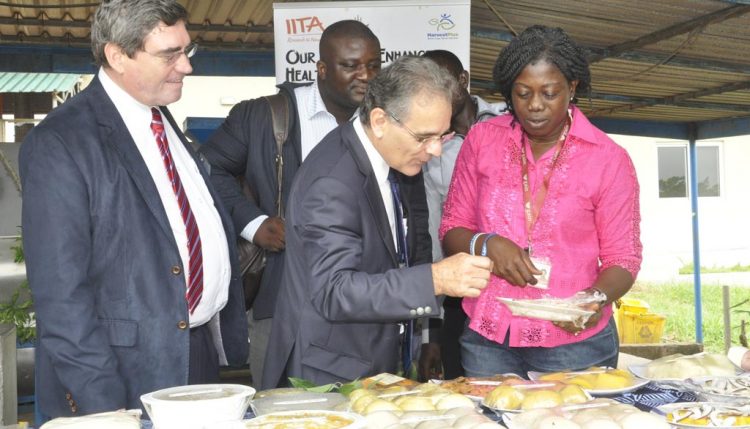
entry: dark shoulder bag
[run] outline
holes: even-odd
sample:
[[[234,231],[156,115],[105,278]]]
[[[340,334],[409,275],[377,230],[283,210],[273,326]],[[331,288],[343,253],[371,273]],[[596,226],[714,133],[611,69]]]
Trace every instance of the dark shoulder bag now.
[[[275,160],[275,165],[277,180],[277,197],[275,205],[277,210],[276,216],[283,218],[282,186],[283,172],[283,145],[287,138],[291,124],[290,110],[286,95],[279,93],[274,95],[264,97],[270,105],[274,138],[277,146],[277,154]],[[264,268],[266,264],[266,250],[244,239],[240,238],[238,242],[238,254],[243,281],[246,309],[250,309],[259,290]],[[257,202],[257,194],[252,190],[243,177],[239,177],[244,194],[249,198]]]

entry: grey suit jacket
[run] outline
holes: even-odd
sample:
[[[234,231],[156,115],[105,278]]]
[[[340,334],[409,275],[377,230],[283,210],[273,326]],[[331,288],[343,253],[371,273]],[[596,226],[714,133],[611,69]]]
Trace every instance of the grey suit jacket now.
[[[262,383],[263,389],[285,383],[284,375],[303,378],[319,384],[350,380],[386,371],[396,372],[399,353],[399,321],[416,318],[420,307],[427,315],[436,315],[439,310],[429,264],[398,269],[393,239],[380,191],[368,157],[350,122],[329,133],[310,154],[297,173],[290,195],[286,215],[286,259],[271,334]],[[424,247],[429,256],[429,239]],[[409,226],[414,224],[410,213]],[[406,196],[405,205],[412,199]]]
[[[147,167],[118,112],[96,78],[89,87],[54,111],[30,132],[21,148],[20,165],[23,188],[23,232],[28,276],[36,310],[38,337],[36,351],[36,396],[41,412],[48,417],[141,407],[139,395],[158,389],[187,383],[189,347],[188,311],[184,295],[186,286],[179,252],[158,193]],[[227,306],[220,313],[223,348],[230,363],[243,364],[247,355],[247,337],[242,290],[239,280],[234,239],[228,242],[232,265],[232,278]],[[208,173],[189,147],[165,108],[165,115],[192,154],[207,184],[229,237],[234,237],[232,224],[208,180]]]

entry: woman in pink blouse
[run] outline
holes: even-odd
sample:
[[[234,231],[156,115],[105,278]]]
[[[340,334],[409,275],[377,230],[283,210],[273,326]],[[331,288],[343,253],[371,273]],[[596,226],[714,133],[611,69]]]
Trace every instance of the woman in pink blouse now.
[[[489,256],[495,263],[491,282],[478,298],[462,300],[469,319],[461,339],[462,361],[467,376],[483,376],[501,373],[525,374],[530,370],[541,371],[576,370],[595,365],[616,366],[619,345],[612,315],[612,303],[630,290],[641,265],[639,191],[635,170],[627,152],[591,123],[573,103],[577,95],[590,91],[590,73],[585,53],[560,29],[537,26],[527,28],[499,54],[493,76],[512,113],[475,125],[468,134],[459,155],[445,206],[440,233],[446,253],[470,252]],[[596,301],[586,306],[595,312],[582,327],[569,323],[514,316],[498,297],[532,299],[547,297],[566,298],[581,292]],[[548,271],[548,288],[538,288],[544,270]]]

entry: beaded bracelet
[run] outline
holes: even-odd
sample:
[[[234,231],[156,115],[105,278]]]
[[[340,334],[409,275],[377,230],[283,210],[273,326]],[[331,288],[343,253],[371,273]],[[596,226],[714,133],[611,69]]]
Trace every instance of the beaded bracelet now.
[[[475,255],[475,245],[479,237],[485,233],[476,233],[472,238],[470,241],[469,247],[470,253],[471,255]]]
[[[481,249],[481,256],[487,256],[487,245],[490,239],[498,235],[494,233],[488,233],[490,234],[486,234],[483,240],[482,246]]]

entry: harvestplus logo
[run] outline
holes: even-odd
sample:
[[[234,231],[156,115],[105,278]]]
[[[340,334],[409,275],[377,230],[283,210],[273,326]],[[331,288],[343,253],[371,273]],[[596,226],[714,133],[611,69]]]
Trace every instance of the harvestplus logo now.
[[[456,26],[450,14],[446,13],[442,13],[438,18],[433,18],[428,21],[428,24],[436,31],[427,33],[428,40],[440,39],[444,40],[449,39],[458,39],[459,35],[458,33],[452,31]]]

